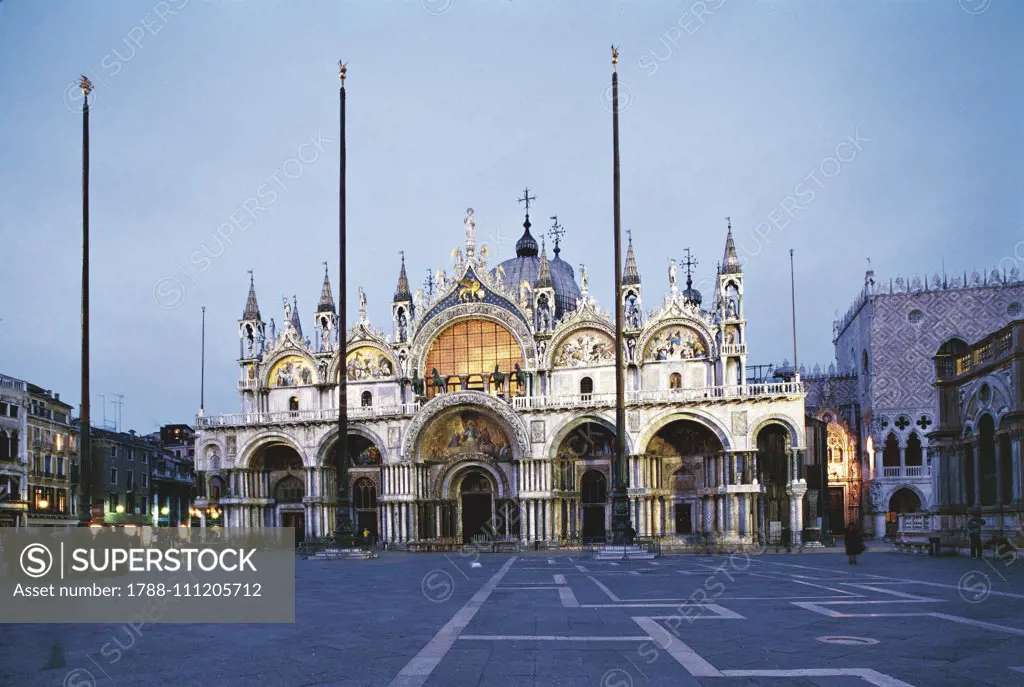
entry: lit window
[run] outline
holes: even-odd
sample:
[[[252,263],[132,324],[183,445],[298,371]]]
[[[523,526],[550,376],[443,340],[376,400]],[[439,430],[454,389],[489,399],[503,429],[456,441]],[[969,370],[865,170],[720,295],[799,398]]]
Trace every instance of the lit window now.
[[[448,390],[456,390],[457,376],[481,375],[480,384],[473,387],[482,386],[483,375],[490,375],[498,365],[499,371],[507,374],[513,371],[516,364],[523,365],[522,351],[514,336],[501,325],[486,320],[471,320],[456,323],[443,332],[435,341],[426,358],[424,371],[428,398],[436,395],[431,372],[436,368],[441,376],[448,379]]]

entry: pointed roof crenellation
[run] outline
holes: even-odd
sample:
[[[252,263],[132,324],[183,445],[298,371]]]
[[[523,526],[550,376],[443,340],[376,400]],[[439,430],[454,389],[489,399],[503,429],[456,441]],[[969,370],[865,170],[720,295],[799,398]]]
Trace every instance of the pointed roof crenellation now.
[[[324,261],[325,274],[320,298],[316,313],[322,313],[327,312],[336,313],[329,277],[327,263]]]
[[[301,337],[302,335],[301,318],[299,317],[297,305],[297,296],[293,296],[293,306],[291,316],[291,323],[299,336]]]
[[[242,317],[243,320],[261,321],[261,316],[254,288],[254,279],[253,272],[249,269],[250,285],[246,305]]]
[[[627,232],[629,235],[627,251],[622,280],[622,285],[639,285],[641,281],[636,262],[632,243],[631,232]]]
[[[400,272],[393,300],[395,303],[412,300],[412,296],[406,270],[404,255],[404,251],[401,251],[401,263]]]
[[[540,258],[539,273],[536,281],[534,285],[535,288],[554,288],[554,283],[552,277],[550,266],[546,257],[546,250],[543,238],[542,239]]]
[[[721,273],[725,274],[741,272],[741,268],[737,254],[731,227],[731,218],[727,217],[727,237],[724,255],[721,268]]]

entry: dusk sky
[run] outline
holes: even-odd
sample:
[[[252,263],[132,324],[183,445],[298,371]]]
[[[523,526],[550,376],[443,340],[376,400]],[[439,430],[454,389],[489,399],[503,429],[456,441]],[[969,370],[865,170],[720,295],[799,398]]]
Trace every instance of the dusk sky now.
[[[80,402],[81,102],[71,83],[83,72],[96,84],[91,117],[92,359],[93,419],[102,424],[101,394],[124,394],[122,428],[148,432],[167,422],[193,422],[200,396],[200,308],[207,306],[206,412],[238,411],[238,326],[252,269],[263,317],[282,323],[281,298],[297,295],[304,328],[310,330],[326,262],[337,287],[338,59],[348,60],[349,313],[357,312],[357,286],[367,290],[371,322],[390,332],[390,305],[403,248],[414,289],[430,269],[451,268],[451,248],[464,242],[464,209],[475,208],[478,243],[489,243],[493,262],[512,256],[524,216],[516,199],[528,185],[537,198],[531,213],[536,236],[556,213],[566,229],[562,259],[588,267],[591,291],[607,309],[612,303],[612,173],[609,44],[621,46],[622,228],[632,230],[647,308],[659,304],[668,286],[667,263],[690,247],[699,263],[694,280],[710,302],[715,265],[722,257],[728,215],[745,268],[750,365],[791,359],[789,248],[795,249],[799,359],[808,366],[833,361],[832,324],[861,290],[868,257],[879,279],[950,273],[1024,265],[1021,123],[1024,5],[1012,0],[924,0],[913,2],[558,2],[439,0],[407,2],[292,2],[205,0],[131,2],[1,0],[0,67],[4,89],[0,123],[0,288],[0,372],[55,390],[69,403]],[[253,222],[242,206],[269,183],[277,193]],[[227,242],[217,236],[233,219],[239,222]]]

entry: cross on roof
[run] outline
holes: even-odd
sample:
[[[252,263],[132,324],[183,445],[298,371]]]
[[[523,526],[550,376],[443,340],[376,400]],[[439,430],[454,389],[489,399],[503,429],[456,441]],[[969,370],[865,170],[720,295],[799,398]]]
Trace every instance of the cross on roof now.
[[[428,299],[432,298],[434,294],[434,280],[433,273],[431,268],[426,268],[427,276],[423,284],[427,294]]]
[[[557,254],[560,250],[559,245],[561,237],[564,236],[565,232],[564,227],[560,225],[556,216],[553,216],[549,219],[553,220],[553,224],[551,228],[548,232],[548,235],[552,237],[554,242],[554,252]]]
[[[325,271],[325,275],[328,274],[328,263],[327,261],[323,261],[322,264],[324,267]]]
[[[528,186],[524,190],[524,194],[522,198],[516,199],[520,202],[525,204],[525,210],[527,215],[529,214],[529,210],[531,201],[537,200],[535,196],[530,196]]]
[[[727,226],[728,230],[731,230],[731,216],[726,216],[725,218],[727,221]]]
[[[632,231],[631,229],[627,229],[626,231],[629,243],[631,243],[632,237]]]
[[[681,266],[685,267],[687,271],[687,278],[690,279],[692,271],[692,268],[697,266],[698,262],[692,258],[692,254],[690,248],[688,247],[684,250],[686,250],[686,259],[680,262]]]

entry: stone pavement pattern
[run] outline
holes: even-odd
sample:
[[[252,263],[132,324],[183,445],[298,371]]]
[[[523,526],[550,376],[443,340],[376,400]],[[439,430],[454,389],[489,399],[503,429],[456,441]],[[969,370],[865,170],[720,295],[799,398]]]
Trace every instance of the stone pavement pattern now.
[[[0,685],[86,687],[161,685],[263,685],[306,687],[325,685],[592,685],[596,687],[631,687],[635,685],[807,685],[956,686],[1024,684],[1024,561],[918,557],[894,553],[869,553],[851,567],[843,555],[737,555],[673,556],[650,561],[599,561],[575,555],[486,556],[389,554],[372,561],[298,561],[295,625],[147,625],[136,629],[117,625],[0,625]]]

